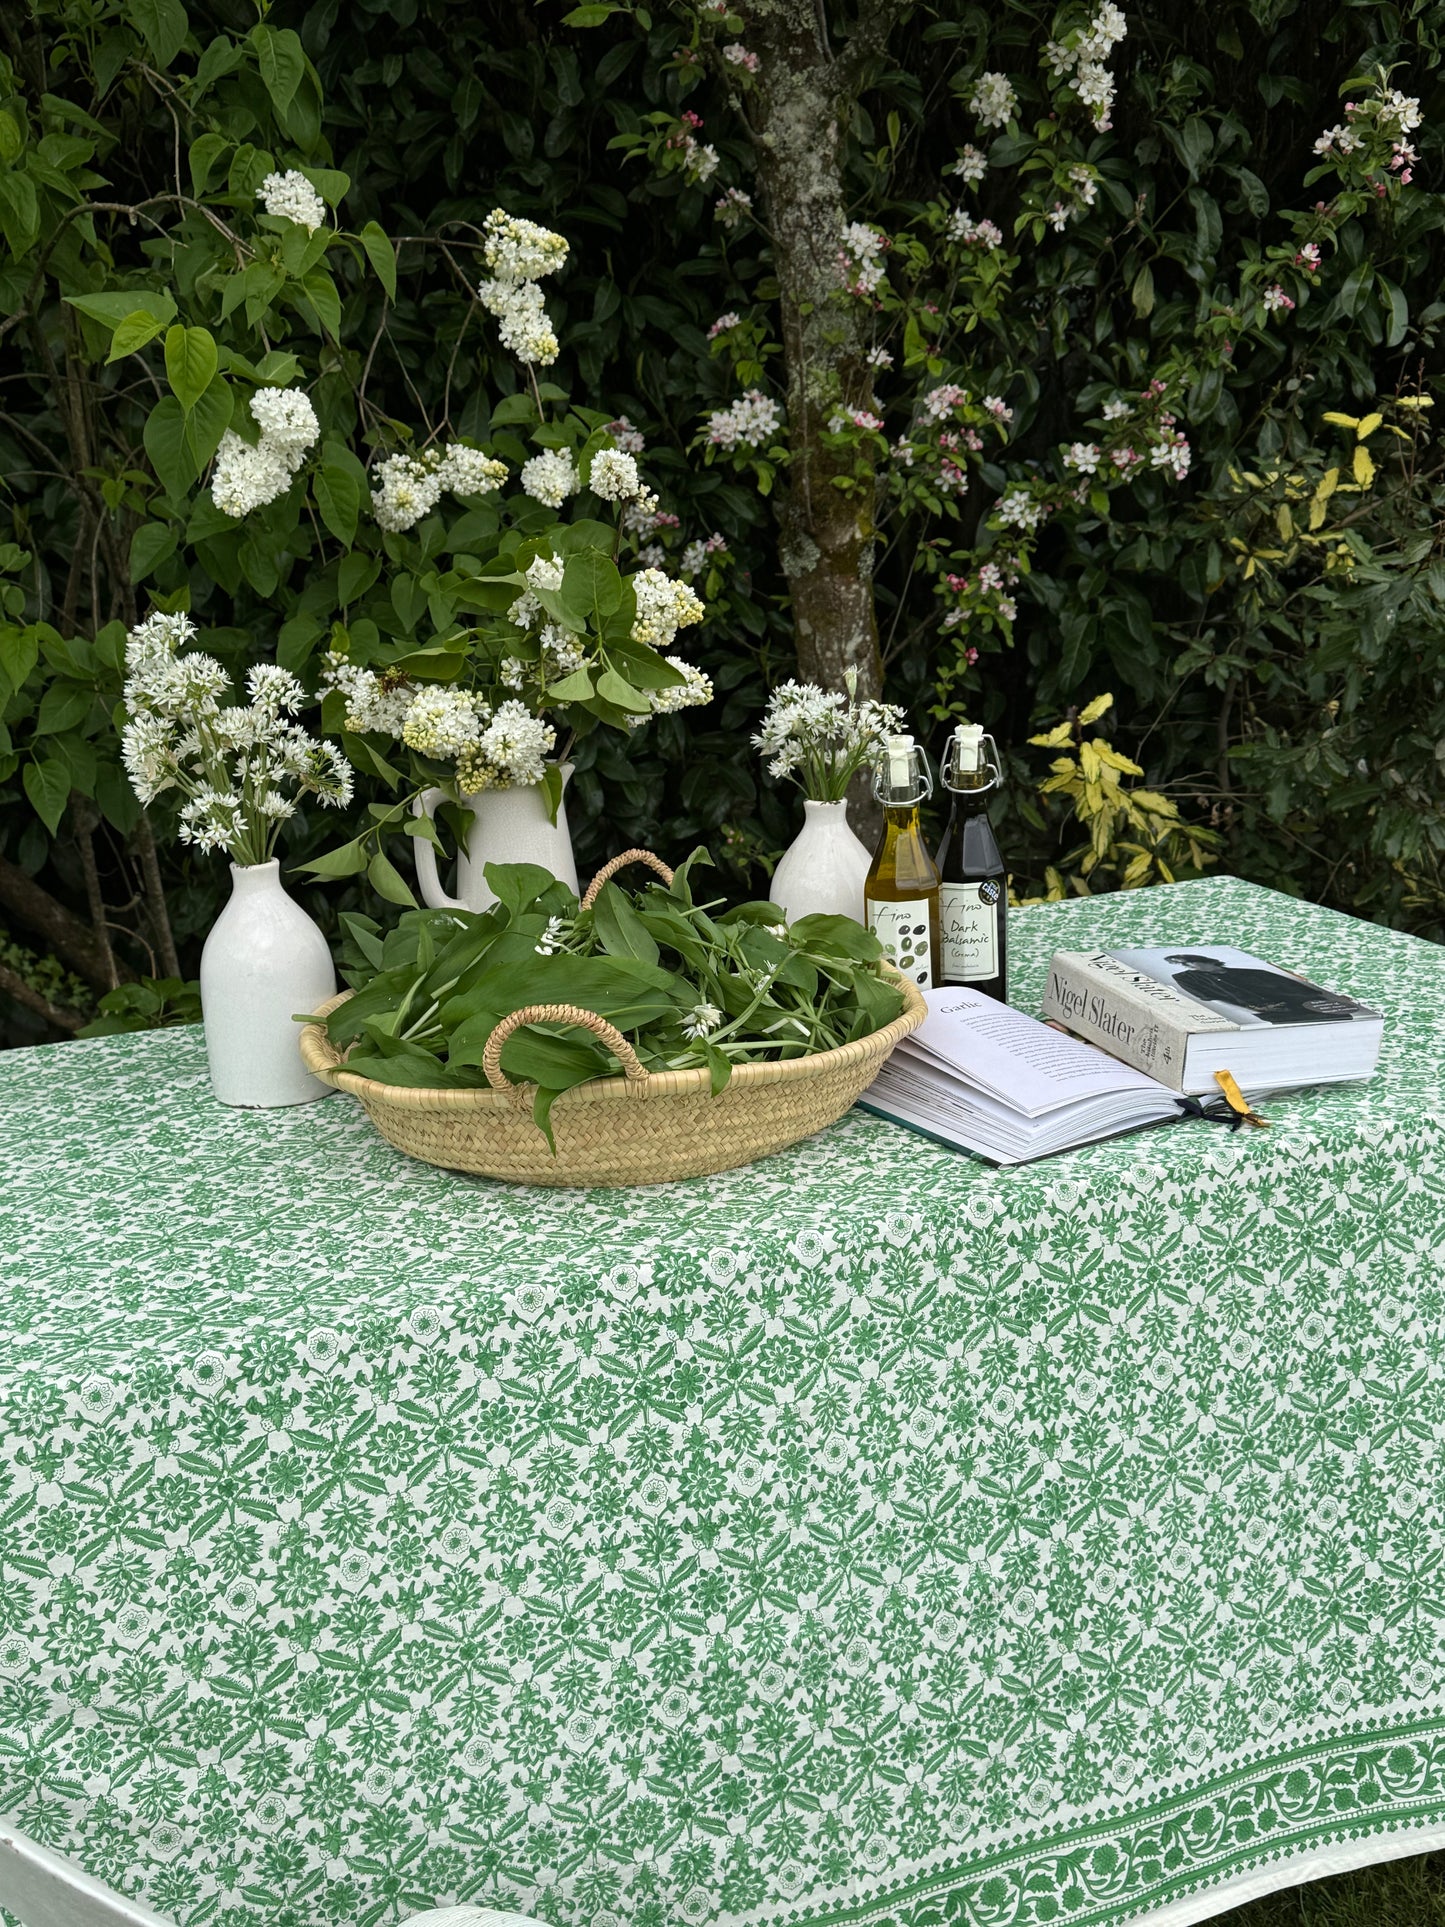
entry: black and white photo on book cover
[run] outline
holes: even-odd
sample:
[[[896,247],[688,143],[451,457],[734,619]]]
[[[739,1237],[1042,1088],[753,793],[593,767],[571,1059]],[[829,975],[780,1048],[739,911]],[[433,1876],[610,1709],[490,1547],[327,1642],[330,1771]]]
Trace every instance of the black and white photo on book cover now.
[[[1340,993],[1325,988],[1229,944],[1194,947],[1114,949],[1109,953],[1116,961],[1195,1000],[1245,1028],[1284,1025],[1378,1020],[1379,1013]]]

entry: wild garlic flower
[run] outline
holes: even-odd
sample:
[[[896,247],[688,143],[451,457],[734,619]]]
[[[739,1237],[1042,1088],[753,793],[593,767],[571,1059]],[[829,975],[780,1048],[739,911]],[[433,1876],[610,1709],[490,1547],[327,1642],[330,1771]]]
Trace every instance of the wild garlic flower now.
[[[223,513],[237,520],[285,495],[321,431],[310,399],[301,391],[262,386],[250,397],[250,413],[262,433],[254,446],[229,427],[222,435],[210,483],[213,502]]]
[[[790,680],[774,689],[760,729],[752,738],[753,745],[769,758],[769,773],[776,779],[792,778],[814,800],[824,801],[841,799],[856,771],[879,751],[885,737],[902,728],[903,713],[898,707],[871,700],[857,702],[855,677],[851,679],[848,694]]]
[[[270,216],[289,220],[313,232],[327,223],[327,210],[324,200],[306,177],[296,169],[281,173],[272,171],[255,191]]]
[[[534,948],[535,954],[542,956],[547,956],[555,953],[563,947],[566,926],[563,918],[557,915],[549,916],[545,930]]]
[[[702,1002],[695,1006],[683,1021],[682,1027],[684,1036],[691,1040],[705,1039],[724,1023],[725,1014],[720,1008],[708,1002]]]
[[[231,681],[219,663],[205,653],[180,654],[196,633],[187,616],[155,613],[136,625],[127,639],[122,760],[135,793],[144,806],[172,788],[185,798],[177,821],[180,839],[203,850],[226,849],[240,866],[268,861],[281,823],[294,814],[297,794],[313,793],[324,806],[344,806],[352,796],[352,770],[334,745],[314,738],[287,718],[307,700],[296,678],[276,665],[257,665],[248,673],[249,706],[230,702]]]
[[[566,499],[577,492],[581,485],[579,475],[570,452],[565,450],[548,450],[528,460],[523,466],[520,477],[523,489],[527,494],[547,507],[559,508]]]

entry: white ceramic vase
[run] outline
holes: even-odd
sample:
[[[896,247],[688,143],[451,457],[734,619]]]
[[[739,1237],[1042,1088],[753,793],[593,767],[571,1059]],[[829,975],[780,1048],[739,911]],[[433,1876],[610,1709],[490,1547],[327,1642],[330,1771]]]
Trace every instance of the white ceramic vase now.
[[[413,838],[418,882],[424,902],[430,907],[485,911],[496,901],[484,877],[486,863],[532,863],[542,866],[577,894],[578,882],[566,814],[565,789],[572,773],[572,764],[561,765],[563,789],[555,824],[549,819],[541,785],[481,791],[465,798],[461,806],[473,816],[465,850],[458,852],[456,895],[449,895],[441,885],[434,847],[424,838]],[[441,789],[423,791],[413,805],[416,815],[433,812],[447,796]]]
[[[278,860],[252,866],[231,865],[232,894],[204,944],[200,972],[202,1009],[211,1080],[216,1098],[225,1105],[246,1108],[277,1108],[309,1102],[329,1094],[327,1087],[305,1069],[299,1054],[300,1029],[293,1017],[313,1011],[336,992],[336,978],[327,942],[317,925],[282,887]]]
[[[846,801],[829,802],[806,799],[804,827],[777,864],[769,894],[771,900],[784,909],[790,922],[809,914],[845,915],[861,923],[865,921],[864,886],[871,863],[870,853],[848,825]]]

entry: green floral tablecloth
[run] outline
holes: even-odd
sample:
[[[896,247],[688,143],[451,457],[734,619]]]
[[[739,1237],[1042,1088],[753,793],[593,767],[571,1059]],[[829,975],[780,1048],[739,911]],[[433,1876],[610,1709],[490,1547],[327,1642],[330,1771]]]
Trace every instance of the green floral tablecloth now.
[[[1172,1902],[1178,1919],[1245,1874],[1283,1882],[1337,1859],[1384,1857],[1445,1823],[1445,1093],[1445,950],[1226,880],[1015,914],[1015,1000],[1033,1008],[1055,945],[1232,940],[1308,970],[1388,1011],[1386,1058],[1374,1084],[1270,1102],[1268,1133],[1184,1123],[1000,1173],[863,1115],[753,1169],[643,1194],[518,1191],[409,1163],[380,1141],[348,1098],[266,1115],[222,1111],[209,1099],[199,1030],[71,1044],[0,1058],[5,1313],[0,1345],[0,1811],[179,1922],[382,1922],[461,1897],[519,1908],[563,1927],[1118,1922]]]

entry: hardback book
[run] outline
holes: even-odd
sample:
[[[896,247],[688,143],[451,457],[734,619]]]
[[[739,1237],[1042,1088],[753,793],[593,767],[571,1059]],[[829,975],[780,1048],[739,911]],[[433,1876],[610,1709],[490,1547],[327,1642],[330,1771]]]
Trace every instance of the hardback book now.
[[[1004,1165],[1013,1165],[1150,1124],[1177,1119],[1189,1109],[1176,1092],[1113,1057],[969,986],[925,989],[928,1015],[916,1032],[902,1040],[860,1102],[861,1107],[945,1144]]]
[[[1170,1089],[1186,1095],[1218,1094],[1215,1072],[1228,1070],[1246,1094],[1368,1077],[1375,1067],[1384,1031],[1381,1013],[1231,945],[1181,945],[1175,947],[1056,952],[1050,964],[1042,1014]]]

